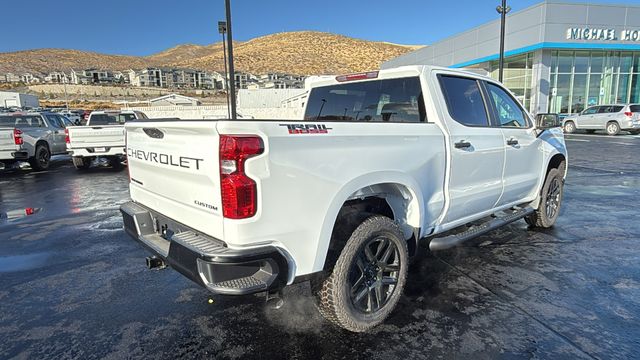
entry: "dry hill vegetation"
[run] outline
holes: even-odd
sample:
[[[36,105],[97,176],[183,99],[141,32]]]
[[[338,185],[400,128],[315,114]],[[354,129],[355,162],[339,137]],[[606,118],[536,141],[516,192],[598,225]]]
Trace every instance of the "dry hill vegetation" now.
[[[369,70],[378,68],[382,62],[412,50],[416,46],[406,46],[382,42],[372,42],[329,33],[307,31],[279,33],[260,37],[244,42],[234,42],[235,63],[237,71],[242,71],[258,74],[273,72],[280,72],[303,75],[348,73]],[[143,57],[110,55],[74,50],[52,49],[42,49],[0,54],[0,73],[11,72],[17,74],[28,72],[41,75],[54,71],[66,71],[93,68],[112,70],[140,69],[146,67],[161,66],[182,67],[212,71],[223,71],[223,55],[221,42],[205,46],[189,44],[178,46],[150,56]]]
[[[411,47],[379,42],[371,42],[328,33],[306,31],[300,32],[279,33],[261,37],[239,44],[234,49],[235,63],[237,70],[258,74],[270,72],[281,72],[304,75],[321,74],[334,74],[365,71],[378,68],[382,62],[410,51]],[[173,65],[212,70],[222,69],[223,65],[223,56],[219,52],[206,56],[173,63]]]

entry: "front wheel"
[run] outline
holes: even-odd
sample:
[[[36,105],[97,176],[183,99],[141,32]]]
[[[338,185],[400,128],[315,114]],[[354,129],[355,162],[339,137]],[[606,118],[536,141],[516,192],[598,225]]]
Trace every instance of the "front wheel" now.
[[[50,162],[51,155],[49,150],[47,146],[41,144],[36,146],[34,157],[28,160],[32,168],[37,171],[42,171],[48,169]]]
[[[393,220],[383,216],[374,215],[362,222],[351,235],[340,255],[329,277],[323,282],[317,295],[319,299],[318,307],[321,314],[329,321],[352,332],[364,332],[383,322],[394,309],[402,293],[406,280],[408,265],[408,246],[399,227]]]
[[[526,223],[533,227],[544,228],[548,228],[554,225],[558,217],[563,196],[563,179],[562,175],[558,169],[554,168],[549,171],[542,189],[540,202],[538,207],[535,212],[525,218]]]
[[[565,133],[573,133],[576,131],[576,127],[574,122],[572,121],[568,121],[564,124],[563,128]]]

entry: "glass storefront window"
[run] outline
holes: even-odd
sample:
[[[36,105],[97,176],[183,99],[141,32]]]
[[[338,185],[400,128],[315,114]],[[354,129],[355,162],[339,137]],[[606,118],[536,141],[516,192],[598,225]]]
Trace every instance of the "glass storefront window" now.
[[[574,58],[573,53],[573,52],[562,51],[558,51],[558,68],[557,72],[560,73],[568,73],[572,72],[573,59]]]
[[[601,73],[603,68],[604,63],[605,53],[603,52],[592,52],[591,55],[591,63],[590,72],[593,73]]]
[[[601,74],[591,74],[589,78],[589,82],[587,100],[587,107],[592,106],[598,105],[600,103],[599,101],[602,76]]]
[[[572,94],[572,100],[571,111],[575,113],[580,112],[584,110],[586,102],[587,82],[588,74],[576,74],[573,79]]]
[[[620,74],[619,76],[617,89],[617,93],[615,102],[618,103],[626,103],[628,98],[629,83],[630,79],[630,74]]]
[[[589,68],[589,52],[576,52],[575,57],[574,69],[574,73],[587,73]]]
[[[640,52],[622,51],[552,51],[551,63],[558,65],[551,68],[549,102],[549,111],[563,113],[577,113],[590,106],[618,103],[640,102]]]

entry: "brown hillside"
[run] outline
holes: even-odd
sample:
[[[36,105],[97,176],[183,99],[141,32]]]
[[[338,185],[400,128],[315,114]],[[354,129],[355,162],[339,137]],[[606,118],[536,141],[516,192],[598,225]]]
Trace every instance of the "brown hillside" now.
[[[398,45],[387,43],[366,41],[328,33],[307,31],[280,33],[264,36],[234,46],[235,63],[237,70],[258,74],[270,72],[281,72],[304,75],[319,74],[332,74],[356,72],[379,68],[382,62],[410,51],[415,47]],[[221,53],[217,53],[202,57],[178,62],[172,65],[212,70],[220,70],[223,66],[223,57]]]
[[[323,32],[302,31],[298,32],[279,33],[256,38],[246,42],[234,42],[235,64],[237,70],[260,74],[271,72],[280,72],[303,75],[348,73],[378,68],[381,62],[415,49],[415,46],[407,46],[381,42],[371,42]],[[42,49],[5,53],[0,53],[0,74],[11,72],[17,74],[28,72],[41,75],[54,71],[65,71],[95,68],[110,70],[138,69],[154,66],[171,66],[218,71],[223,69],[223,56],[221,42],[209,45],[185,44],[145,57],[110,55],[75,50],[53,49]]]

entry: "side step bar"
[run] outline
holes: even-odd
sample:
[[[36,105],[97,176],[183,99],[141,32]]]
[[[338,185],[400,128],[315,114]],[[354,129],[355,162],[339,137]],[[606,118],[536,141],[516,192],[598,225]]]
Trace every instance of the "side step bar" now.
[[[463,232],[458,234],[433,238],[428,245],[431,251],[445,250],[456,246],[466,241],[485,234],[491,231],[515,221],[516,221],[532,213],[536,210],[528,206],[527,207],[515,209],[514,211],[504,216],[495,218],[477,226],[474,226]]]

